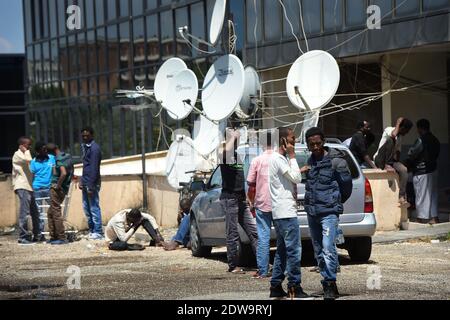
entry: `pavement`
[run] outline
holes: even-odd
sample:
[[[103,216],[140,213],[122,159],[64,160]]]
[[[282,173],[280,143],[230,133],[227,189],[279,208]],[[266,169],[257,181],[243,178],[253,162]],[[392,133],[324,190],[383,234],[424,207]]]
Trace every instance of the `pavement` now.
[[[392,243],[399,242],[416,239],[427,238],[436,238],[448,236],[450,232],[450,222],[432,225],[426,224],[410,223],[409,230],[405,230],[385,232],[377,232],[372,238],[372,243]]]

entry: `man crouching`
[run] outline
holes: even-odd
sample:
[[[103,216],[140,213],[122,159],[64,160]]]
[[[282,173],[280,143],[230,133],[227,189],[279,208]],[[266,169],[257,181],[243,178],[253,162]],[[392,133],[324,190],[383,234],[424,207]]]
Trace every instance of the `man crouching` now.
[[[336,277],[338,262],[338,255],[335,243],[339,220],[339,215],[343,213],[343,203],[351,196],[352,190],[352,180],[344,153],[336,149],[329,148],[324,146],[325,142],[324,135],[320,128],[311,128],[306,133],[306,137],[308,148],[312,154],[308,161],[310,169],[307,174],[306,190],[305,197],[305,204],[312,241],[315,254],[321,274],[324,279],[322,282],[325,300],[334,300],[339,295],[336,283]]]
[[[136,247],[130,246],[127,242],[141,225],[144,228],[153,240],[156,246],[162,246],[164,240],[160,233],[155,219],[151,215],[141,212],[137,209],[126,209],[120,211],[113,216],[106,227],[106,234],[109,240],[110,240],[109,249],[117,251],[136,250]]]

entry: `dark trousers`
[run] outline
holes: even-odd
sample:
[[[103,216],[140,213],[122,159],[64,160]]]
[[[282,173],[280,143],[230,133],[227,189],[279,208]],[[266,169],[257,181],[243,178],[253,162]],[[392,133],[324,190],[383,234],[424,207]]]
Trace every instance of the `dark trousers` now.
[[[226,232],[227,254],[227,258],[230,271],[238,266],[238,248],[240,240],[238,228],[239,223],[248,236],[254,253],[256,256],[257,244],[257,232],[256,223],[250,211],[247,201],[236,196],[235,198],[227,197],[229,198],[221,198],[221,204],[225,213],[226,221]]]
[[[19,239],[26,239],[30,238],[28,230],[28,215],[31,215],[32,221],[33,231],[33,235],[37,238],[40,234],[40,224],[39,213],[33,192],[24,189],[20,189],[15,191],[19,198],[20,203],[19,222]]]
[[[65,195],[64,191],[61,189],[57,189],[52,187],[50,191],[50,207],[47,213],[49,231],[51,240],[66,240],[65,233],[65,229],[61,209],[61,205],[64,201]]]

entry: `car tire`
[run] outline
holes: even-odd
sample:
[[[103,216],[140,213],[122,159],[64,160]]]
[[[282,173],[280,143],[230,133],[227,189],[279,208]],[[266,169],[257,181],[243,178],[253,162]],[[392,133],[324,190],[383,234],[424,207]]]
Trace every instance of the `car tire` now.
[[[256,257],[254,253],[250,244],[245,244],[240,241],[239,240],[238,251],[238,265],[242,267],[256,267]]]
[[[206,257],[210,255],[212,248],[211,246],[206,246],[202,245],[202,241],[200,235],[198,226],[195,218],[193,214],[191,212],[190,234],[190,238],[192,255],[195,257]]]
[[[372,246],[372,241],[371,237],[360,237],[356,238],[350,238],[346,239],[346,244],[347,250],[351,260],[357,262],[367,262],[371,256]]]

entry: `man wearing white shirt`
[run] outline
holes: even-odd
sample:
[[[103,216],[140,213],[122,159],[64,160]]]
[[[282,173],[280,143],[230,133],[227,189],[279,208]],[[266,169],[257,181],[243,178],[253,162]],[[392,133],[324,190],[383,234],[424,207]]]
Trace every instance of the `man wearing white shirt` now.
[[[277,235],[277,249],[274,262],[271,281],[270,298],[282,298],[288,295],[283,289],[282,283],[285,278],[285,270],[288,278],[288,291],[290,299],[306,299],[311,298],[303,290],[301,286],[301,242],[299,224],[297,217],[296,185],[301,182],[301,173],[309,171],[306,167],[300,170],[295,156],[295,135],[293,130],[288,128],[280,128],[279,133],[279,150],[272,155],[269,167],[269,181],[270,193],[272,204],[272,211],[273,221]]]

